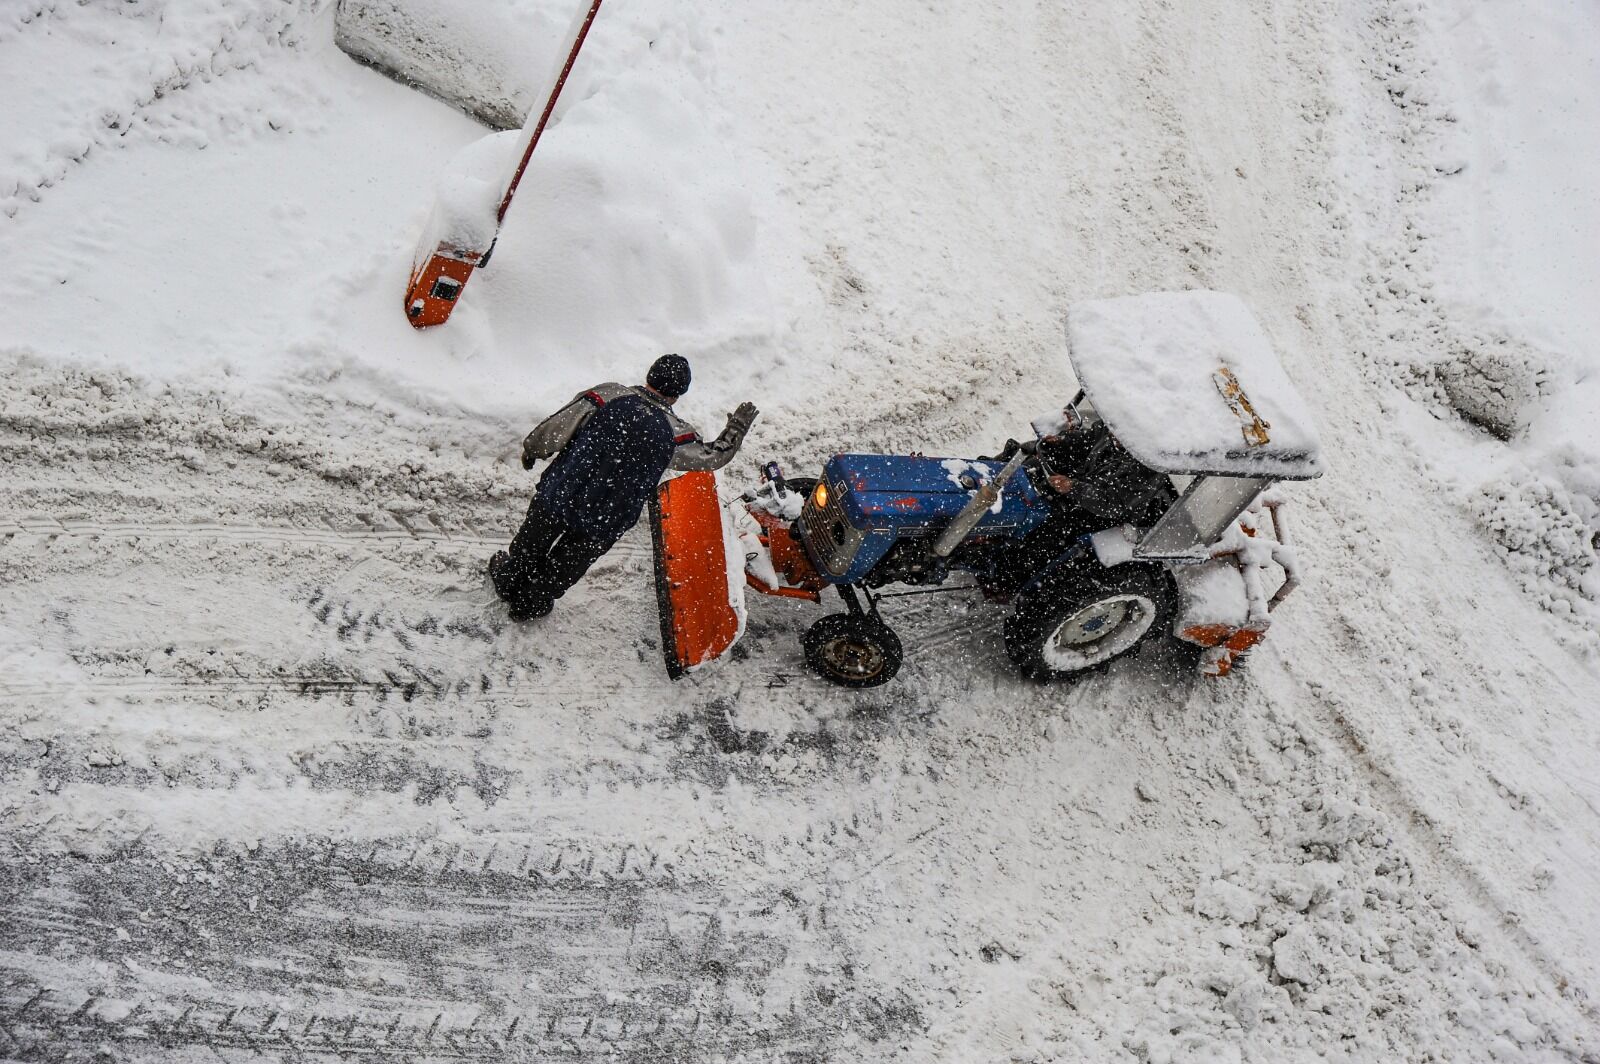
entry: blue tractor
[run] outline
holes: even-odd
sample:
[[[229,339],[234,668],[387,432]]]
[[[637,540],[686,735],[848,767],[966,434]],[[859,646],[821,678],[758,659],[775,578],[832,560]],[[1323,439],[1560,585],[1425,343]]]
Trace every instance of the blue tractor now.
[[[880,608],[888,597],[967,589],[1010,607],[1004,623],[1005,652],[1024,675],[1050,681],[1092,673],[1154,636],[1167,634],[1201,648],[1201,671],[1224,676],[1266,632],[1272,612],[1299,580],[1273,484],[1321,475],[1321,463],[1309,417],[1254,319],[1236,298],[1212,292],[1155,294],[1079,305],[1068,318],[1069,351],[1079,386],[1073,397],[1034,422],[1031,440],[1010,440],[995,456],[967,459],[844,453],[830,458],[818,478],[787,478],[769,463],[758,488],[718,509],[713,486],[697,520],[688,498],[693,482],[664,484],[657,512],[658,587],[668,668],[676,675],[720,655],[743,628],[743,589],[820,602],[831,589],[845,607],[814,622],[801,639],[809,668],[832,682],[861,689],[890,681],[902,665],[902,645]]]

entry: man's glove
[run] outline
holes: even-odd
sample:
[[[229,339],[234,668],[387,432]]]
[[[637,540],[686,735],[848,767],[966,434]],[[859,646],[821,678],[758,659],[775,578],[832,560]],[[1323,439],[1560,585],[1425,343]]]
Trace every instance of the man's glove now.
[[[740,404],[728,417],[728,425],[737,429],[741,436],[747,433],[759,413],[758,408],[752,403],[747,401]]]
[[[521,456],[521,461],[522,467],[526,470],[531,470],[536,462],[538,457],[532,451],[533,435],[531,432],[525,439],[522,447]]]

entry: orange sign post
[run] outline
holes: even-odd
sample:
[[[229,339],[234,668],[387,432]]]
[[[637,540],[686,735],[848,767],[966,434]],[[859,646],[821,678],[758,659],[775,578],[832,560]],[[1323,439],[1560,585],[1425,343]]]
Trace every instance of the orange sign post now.
[[[474,270],[486,265],[494,245],[494,238],[483,248],[464,248],[448,237],[441,238],[430,228],[418,252],[406,290],[404,304],[407,318],[415,328],[421,329],[441,324],[448,320]],[[582,0],[553,77],[550,90],[535,123],[524,128],[524,146],[498,207],[494,222],[496,237],[514,196],[601,5],[602,0]]]

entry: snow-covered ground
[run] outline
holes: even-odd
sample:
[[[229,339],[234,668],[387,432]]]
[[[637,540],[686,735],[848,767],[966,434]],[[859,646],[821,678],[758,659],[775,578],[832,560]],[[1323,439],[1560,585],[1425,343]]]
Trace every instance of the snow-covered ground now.
[[[353,62],[334,46],[334,10],[322,0],[24,0],[0,7],[0,289],[9,301],[0,341],[0,1056],[23,1060],[380,1059],[1591,1060],[1600,1047],[1600,699],[1594,542],[1600,495],[1596,27],[1585,3],[1455,5],[1419,0],[1060,4],[611,0],[487,269],[448,328],[413,334],[398,306],[414,243],[448,159],[488,131],[464,115]],[[1196,286],[1235,292],[1255,309],[1321,425],[1330,472],[1285,494],[1309,577],[1241,676],[1203,683],[1152,652],[1071,689],[1025,684],[1004,664],[997,607],[914,598],[892,610],[910,657],[895,685],[851,695],[806,676],[795,643],[813,608],[760,599],[735,659],[671,685],[661,670],[646,537],[636,531],[543,623],[511,626],[483,583],[482,561],[513,529],[532,482],[514,461],[522,432],[583,384],[637,375],[660,350],[681,349],[697,367],[684,412],[711,430],[746,396],[765,411],[730,480],[771,456],[802,472],[838,448],[984,453],[1062,395],[1062,312],[1078,299]]]

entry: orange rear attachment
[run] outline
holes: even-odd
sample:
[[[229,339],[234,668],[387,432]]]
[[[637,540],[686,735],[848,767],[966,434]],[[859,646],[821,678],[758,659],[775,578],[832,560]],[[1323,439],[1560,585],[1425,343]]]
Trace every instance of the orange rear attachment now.
[[[736,641],[742,628],[740,616],[731,603],[723,513],[718,497],[714,472],[690,472],[661,484],[651,501],[656,586],[663,641],[663,653],[669,675],[676,680],[688,670],[721,656]]]
[[[1188,642],[1207,648],[1219,646],[1226,641],[1238,630],[1235,626],[1224,623],[1210,623],[1187,626],[1181,631],[1180,638]]]
[[[1201,674],[1223,678],[1242,665],[1246,654],[1264,639],[1276,608],[1299,585],[1299,569],[1280,510],[1281,503],[1269,495],[1242,514],[1237,525],[1212,552],[1210,561],[1173,570],[1180,589],[1180,615],[1175,632],[1181,640],[1206,648],[1200,662]],[[1283,581],[1269,598],[1266,591],[1267,572],[1273,564],[1283,570]],[[1269,520],[1274,536],[1270,539],[1264,535]]]
[[[1266,630],[1247,627],[1234,630],[1223,626],[1198,626],[1206,628],[1223,628],[1222,637],[1214,642],[1204,642],[1195,634],[1202,634],[1206,638],[1213,638],[1216,634],[1211,632],[1199,633],[1199,628],[1188,628],[1182,634],[1183,639],[1208,647],[1200,662],[1200,670],[1203,675],[1220,678],[1229,675],[1245,653],[1265,638]]]

